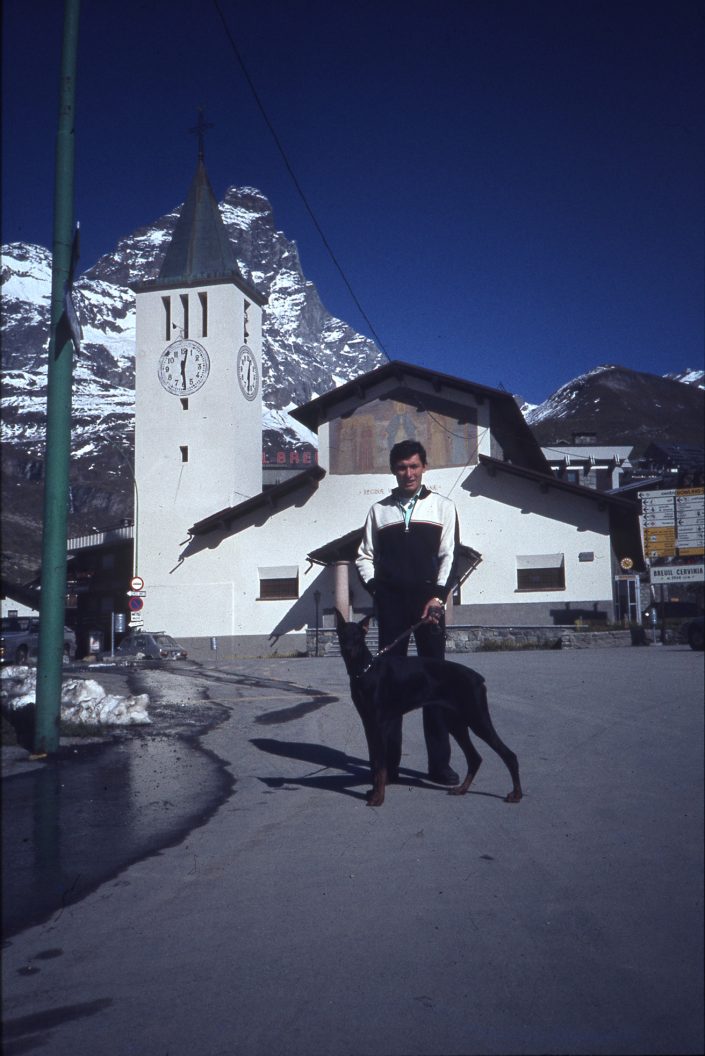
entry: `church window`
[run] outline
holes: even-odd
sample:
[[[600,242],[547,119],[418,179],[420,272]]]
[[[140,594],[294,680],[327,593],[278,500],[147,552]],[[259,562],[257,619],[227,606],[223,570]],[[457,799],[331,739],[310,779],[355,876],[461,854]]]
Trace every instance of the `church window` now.
[[[172,327],[171,322],[171,298],[168,296],[164,296],[162,300],[164,314],[165,340],[171,340],[171,331]]]
[[[247,300],[244,300],[243,314],[243,339],[246,344],[249,335],[248,326],[248,311],[251,305]]]
[[[183,410],[188,410],[189,406],[189,401],[188,397],[181,397],[180,399],[181,405]]]
[[[208,337],[208,312],[207,293],[203,292],[198,294],[201,311],[201,337]]]
[[[187,463],[189,459],[189,453],[187,444],[180,446],[181,459],[182,463]]]
[[[516,557],[517,577],[517,592],[531,591],[565,590],[565,570],[564,557],[563,553],[540,555],[521,555]]]
[[[188,338],[189,334],[189,302],[188,295],[181,295],[180,300],[181,300],[183,315],[183,329],[182,338]]]
[[[299,573],[298,566],[273,566],[259,568],[259,600],[290,600],[299,598]]]

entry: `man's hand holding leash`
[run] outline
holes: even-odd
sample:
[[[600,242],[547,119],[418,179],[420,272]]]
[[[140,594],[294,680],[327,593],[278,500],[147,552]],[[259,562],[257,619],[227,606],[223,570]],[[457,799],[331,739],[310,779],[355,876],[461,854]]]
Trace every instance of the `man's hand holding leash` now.
[[[433,596],[426,604],[421,615],[421,620],[438,625],[440,623],[445,605],[439,598]]]

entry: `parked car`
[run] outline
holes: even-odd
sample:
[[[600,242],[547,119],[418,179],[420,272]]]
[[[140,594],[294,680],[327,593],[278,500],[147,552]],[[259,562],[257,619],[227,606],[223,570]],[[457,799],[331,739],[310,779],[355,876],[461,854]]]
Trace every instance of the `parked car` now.
[[[0,638],[0,664],[10,664],[25,665],[37,659],[39,636],[39,617],[3,617]],[[75,658],[76,650],[76,637],[74,631],[68,627],[64,627],[63,660],[67,663]]]
[[[678,639],[688,643],[692,649],[702,651],[705,647],[705,615],[700,615],[686,621],[679,627],[678,634]]]
[[[154,632],[139,631],[129,633],[120,643],[115,650],[115,656],[120,657],[150,658],[161,659],[183,659],[187,658],[187,652],[170,636],[162,631]]]

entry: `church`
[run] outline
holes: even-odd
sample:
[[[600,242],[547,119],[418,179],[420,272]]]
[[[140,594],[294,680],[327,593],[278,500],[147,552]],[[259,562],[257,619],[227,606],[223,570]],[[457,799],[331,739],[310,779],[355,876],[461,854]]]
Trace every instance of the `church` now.
[[[448,625],[519,626],[570,624],[578,613],[614,619],[614,592],[621,561],[641,563],[638,523],[632,503],[556,478],[510,393],[395,360],[294,410],[291,415],[318,436],[318,462],[264,490],[262,480],[262,315],[266,298],[242,278],[201,158],[157,279],[137,285],[135,460],[136,503],[134,568],[143,583],[142,608],[132,614],[132,624],[173,634],[195,659],[204,659],[215,646],[220,658],[297,653],[305,649],[307,628],[331,625],[335,606],[352,617],[372,611],[372,603],[357,575],[353,561],[369,506],[394,486],[387,459],[391,446],[400,439],[420,439],[429,455],[425,484],[455,501],[460,527],[457,582],[447,605]]]

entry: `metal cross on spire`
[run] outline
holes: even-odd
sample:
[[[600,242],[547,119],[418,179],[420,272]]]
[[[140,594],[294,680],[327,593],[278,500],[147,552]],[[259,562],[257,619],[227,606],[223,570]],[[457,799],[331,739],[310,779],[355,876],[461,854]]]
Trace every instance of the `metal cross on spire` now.
[[[203,107],[198,107],[198,120],[196,126],[190,129],[190,133],[197,134],[198,138],[198,155],[199,161],[204,161],[205,152],[204,139],[206,130],[213,128],[213,124],[206,122],[204,116]]]

